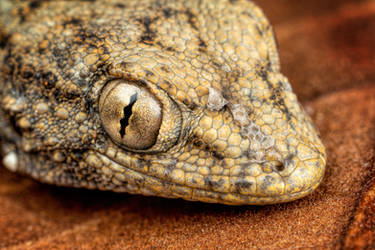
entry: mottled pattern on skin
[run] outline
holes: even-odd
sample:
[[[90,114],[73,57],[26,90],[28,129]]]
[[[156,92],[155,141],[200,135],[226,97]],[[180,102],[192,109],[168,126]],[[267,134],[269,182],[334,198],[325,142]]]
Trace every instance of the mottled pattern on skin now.
[[[279,61],[272,28],[260,9],[252,1],[204,0],[174,1],[169,0],[111,1],[0,1],[0,46],[1,74],[0,133],[5,167],[29,175],[41,181],[59,185],[90,188],[228,204],[269,204],[291,201],[307,195],[319,185],[325,171],[325,150],[315,128],[297,100],[288,81],[280,72]],[[99,100],[105,86],[116,80],[131,84],[155,97],[163,111],[157,138],[152,146],[141,150],[134,150],[118,142],[107,133],[100,114]],[[132,121],[119,116],[123,127]]]

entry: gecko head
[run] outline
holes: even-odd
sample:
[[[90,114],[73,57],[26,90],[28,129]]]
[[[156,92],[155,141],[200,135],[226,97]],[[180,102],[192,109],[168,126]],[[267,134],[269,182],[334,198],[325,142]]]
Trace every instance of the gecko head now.
[[[1,149],[5,155],[3,162],[6,167],[51,184],[91,188],[229,204],[267,204],[285,202],[305,196],[317,187],[323,176],[325,165],[325,152],[316,130],[296,99],[287,80],[279,72],[279,62],[271,28],[261,11],[252,2],[216,1],[214,5],[204,1],[169,1],[162,12],[158,1],[128,2],[126,8],[118,8],[115,1],[109,1],[107,8],[102,8],[102,3],[83,3],[47,1],[22,24],[6,25],[9,36],[1,56],[0,127]],[[13,28],[18,32],[13,36]]]
[[[135,62],[124,62],[127,58],[118,57],[119,53],[127,48],[117,47],[116,56],[105,61],[97,61],[98,66],[76,64],[73,72],[84,72],[65,82],[56,69],[45,70],[38,66],[21,63],[18,75],[5,81],[0,113],[5,118],[1,121],[3,148],[6,155],[2,161],[9,169],[28,174],[41,181],[61,185],[102,189],[226,204],[269,204],[292,201],[311,193],[319,184],[323,177],[325,166],[325,151],[319,136],[310,119],[303,110],[291,88],[287,79],[275,70],[266,73],[255,67],[248,77],[243,70],[238,72],[235,78],[221,71],[213,73],[212,80],[199,82],[202,78],[176,78],[177,74],[195,75],[193,68],[186,67],[179,72],[171,67],[177,62],[165,57],[154,55],[159,60],[168,60],[163,64],[151,67],[150,59],[142,56],[147,50],[132,58]],[[95,71],[99,66],[106,69],[104,73]],[[25,54],[26,59],[34,54]],[[54,58],[47,53],[47,58]]]

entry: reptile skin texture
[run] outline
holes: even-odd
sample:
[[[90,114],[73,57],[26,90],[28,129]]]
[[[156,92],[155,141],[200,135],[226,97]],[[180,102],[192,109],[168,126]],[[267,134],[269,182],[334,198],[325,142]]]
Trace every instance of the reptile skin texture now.
[[[311,193],[321,182],[325,169],[325,149],[313,124],[297,100],[286,77],[281,74],[278,55],[272,28],[261,10],[252,1],[202,0],[176,1],[149,0],[133,1],[16,1],[0,0],[0,84],[0,135],[4,166],[13,171],[28,175],[43,182],[58,185],[98,189],[235,205],[248,204],[261,205],[292,201]]]

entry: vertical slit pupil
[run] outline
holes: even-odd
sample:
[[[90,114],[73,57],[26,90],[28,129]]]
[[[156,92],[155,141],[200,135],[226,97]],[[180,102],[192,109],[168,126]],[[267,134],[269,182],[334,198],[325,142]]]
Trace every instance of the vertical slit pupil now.
[[[120,123],[121,127],[119,132],[121,136],[121,138],[123,138],[125,134],[125,130],[129,123],[129,120],[132,114],[132,108],[135,103],[137,99],[137,92],[130,97],[130,101],[128,105],[124,107],[123,112],[124,115],[122,119],[120,119]]]

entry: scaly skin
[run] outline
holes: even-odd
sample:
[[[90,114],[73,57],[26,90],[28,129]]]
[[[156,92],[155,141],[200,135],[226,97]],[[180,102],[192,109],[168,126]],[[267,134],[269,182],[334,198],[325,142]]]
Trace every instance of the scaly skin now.
[[[0,0],[0,47],[1,73],[0,133],[5,166],[12,170],[29,175],[41,181],[59,185],[90,188],[228,204],[269,204],[291,201],[307,195],[319,185],[325,171],[325,150],[315,128],[292,92],[289,82],[279,71],[279,61],[272,28],[260,9],[251,1],[204,0],[78,1],[18,1]],[[114,99],[107,97],[117,83],[124,84],[126,91]],[[131,134],[136,136],[124,143]]]

